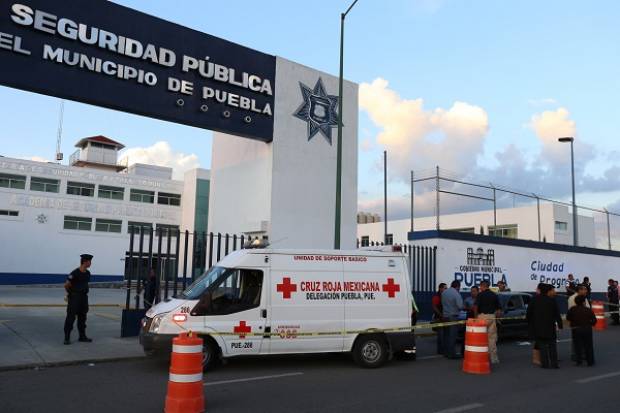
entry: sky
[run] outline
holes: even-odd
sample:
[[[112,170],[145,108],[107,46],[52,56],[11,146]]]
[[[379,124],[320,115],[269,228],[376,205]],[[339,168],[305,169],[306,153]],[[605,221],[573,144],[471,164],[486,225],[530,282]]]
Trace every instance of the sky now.
[[[382,212],[382,150],[388,150],[389,190],[389,218],[408,217],[410,169],[422,174],[437,165],[448,174],[476,182],[492,183],[563,200],[570,200],[570,146],[556,142],[559,136],[575,136],[578,203],[620,211],[620,108],[617,103],[620,90],[620,27],[617,23],[620,9],[619,1],[539,0],[360,0],[347,17],[345,35],[345,77],[360,84],[359,157],[359,211]],[[301,1],[293,0],[234,1],[188,0],[173,2],[166,0],[119,0],[115,2],[270,54],[277,55],[334,74],[338,74],[340,13],[348,7],[350,1],[330,0]],[[212,134],[208,131],[67,101],[65,105],[62,150],[67,158],[75,150],[73,146],[80,137],[102,134],[126,144],[129,162],[152,162],[174,167],[177,175],[192,167],[210,168]],[[60,100],[0,86],[2,127],[0,131],[1,155],[48,160],[54,158]],[[420,185],[417,209],[423,214],[432,210],[432,199]],[[457,210],[459,201],[447,201]]]

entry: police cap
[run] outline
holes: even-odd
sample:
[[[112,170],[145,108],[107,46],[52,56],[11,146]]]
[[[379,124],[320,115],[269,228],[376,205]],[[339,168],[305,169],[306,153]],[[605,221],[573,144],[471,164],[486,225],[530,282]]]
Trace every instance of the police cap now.
[[[93,255],[87,254],[82,254],[80,255],[81,259],[90,261],[91,260],[93,259]]]

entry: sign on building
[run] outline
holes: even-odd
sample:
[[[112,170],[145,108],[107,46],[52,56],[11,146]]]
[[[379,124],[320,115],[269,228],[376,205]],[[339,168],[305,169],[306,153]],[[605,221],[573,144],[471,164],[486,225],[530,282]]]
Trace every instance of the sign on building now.
[[[275,80],[275,57],[103,0],[64,0],[60,1],[32,0],[14,1],[0,0],[0,84],[12,87],[174,122],[268,142],[273,139],[273,123]]]

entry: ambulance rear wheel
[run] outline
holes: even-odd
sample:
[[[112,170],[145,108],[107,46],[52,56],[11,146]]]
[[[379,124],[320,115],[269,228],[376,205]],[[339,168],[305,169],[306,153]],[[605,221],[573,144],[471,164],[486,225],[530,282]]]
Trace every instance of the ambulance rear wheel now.
[[[202,360],[203,367],[203,371],[207,371],[212,370],[218,366],[220,359],[220,349],[216,342],[210,337],[203,337],[204,342],[203,347],[203,362]]]
[[[385,338],[378,335],[363,335],[358,338],[353,349],[353,357],[355,362],[362,367],[367,368],[376,368],[381,366],[388,360],[388,347]]]

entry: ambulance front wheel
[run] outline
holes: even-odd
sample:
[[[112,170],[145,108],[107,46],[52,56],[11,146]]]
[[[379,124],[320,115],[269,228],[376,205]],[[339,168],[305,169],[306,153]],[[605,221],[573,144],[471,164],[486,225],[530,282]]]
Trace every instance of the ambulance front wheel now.
[[[205,371],[212,370],[217,367],[220,360],[220,356],[221,354],[220,349],[216,342],[211,337],[205,336],[207,337],[203,337],[204,342],[203,347],[203,370]]]
[[[381,366],[388,360],[388,347],[385,338],[379,335],[362,335],[357,339],[352,352],[354,360],[359,366],[366,368],[376,368]]]

